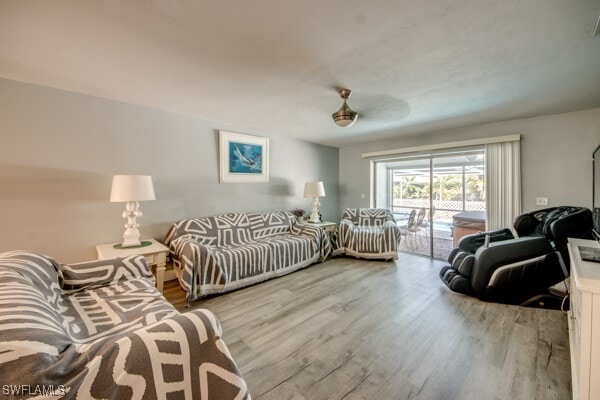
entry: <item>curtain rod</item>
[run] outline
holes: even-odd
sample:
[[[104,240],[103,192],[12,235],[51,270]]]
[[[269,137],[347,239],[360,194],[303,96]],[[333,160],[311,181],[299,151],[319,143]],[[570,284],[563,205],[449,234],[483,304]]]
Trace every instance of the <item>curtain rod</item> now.
[[[369,158],[382,156],[395,155],[415,152],[428,151],[460,147],[480,145],[516,141],[521,141],[521,134],[514,134],[516,135],[511,135],[487,138],[475,139],[452,142],[446,143],[426,145],[420,146],[388,150],[365,153],[360,154],[362,158]]]

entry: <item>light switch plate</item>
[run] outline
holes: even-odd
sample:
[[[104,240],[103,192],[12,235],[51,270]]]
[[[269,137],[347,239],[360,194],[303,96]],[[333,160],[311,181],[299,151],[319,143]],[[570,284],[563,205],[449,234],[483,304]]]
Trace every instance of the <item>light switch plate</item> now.
[[[536,205],[541,206],[547,206],[548,204],[548,198],[546,197],[536,197]]]

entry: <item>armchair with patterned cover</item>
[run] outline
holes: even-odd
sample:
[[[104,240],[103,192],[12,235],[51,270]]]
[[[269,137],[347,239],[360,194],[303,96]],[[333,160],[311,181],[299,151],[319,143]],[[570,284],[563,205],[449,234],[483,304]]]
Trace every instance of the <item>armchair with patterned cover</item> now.
[[[216,316],[209,310],[199,309],[180,314],[156,289],[144,257],[136,256],[64,265],[47,256],[27,251],[12,251],[0,254],[0,375],[3,394],[17,398],[52,398],[75,399],[168,399],[172,398],[233,399],[251,399],[247,385],[223,340],[221,326]]]
[[[359,258],[374,259],[384,259],[389,260],[398,258],[398,247],[401,236],[400,231],[392,214],[389,210],[378,208],[347,208],[343,214],[338,229],[338,246],[334,254],[336,255],[345,254]]]

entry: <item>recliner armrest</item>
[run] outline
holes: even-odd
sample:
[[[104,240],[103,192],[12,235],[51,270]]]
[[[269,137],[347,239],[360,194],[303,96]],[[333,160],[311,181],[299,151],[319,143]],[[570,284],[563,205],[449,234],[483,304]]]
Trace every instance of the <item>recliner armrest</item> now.
[[[535,258],[544,256],[554,251],[548,240],[544,237],[525,237],[493,243],[488,247],[480,247],[475,254],[475,265],[473,270],[472,285],[475,291],[479,293],[484,291],[493,273],[500,267],[516,263],[526,263]]]
[[[517,238],[500,242],[493,243],[488,247],[482,247],[478,249],[475,255],[479,262],[484,262],[493,264],[500,263],[512,263],[530,257],[536,257],[554,251],[548,240],[543,237],[525,237],[523,238]]]
[[[514,235],[510,229],[505,228],[505,229],[484,232],[463,236],[458,243],[458,247],[467,252],[474,253],[476,252],[478,248],[484,245],[487,236],[489,236],[489,242],[491,243],[508,240],[514,239]]]

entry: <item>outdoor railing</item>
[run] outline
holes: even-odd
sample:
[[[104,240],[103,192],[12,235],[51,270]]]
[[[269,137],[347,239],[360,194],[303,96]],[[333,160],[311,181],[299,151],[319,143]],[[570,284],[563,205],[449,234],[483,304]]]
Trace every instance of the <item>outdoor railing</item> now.
[[[445,224],[452,224],[452,217],[456,214],[465,211],[485,211],[485,201],[446,201],[434,200],[433,203],[434,210],[433,219],[434,223],[439,222]],[[395,199],[392,208],[392,212],[397,215],[400,219],[407,219],[409,214],[412,209],[418,210],[422,208],[429,209],[430,205],[430,201],[426,199]]]

